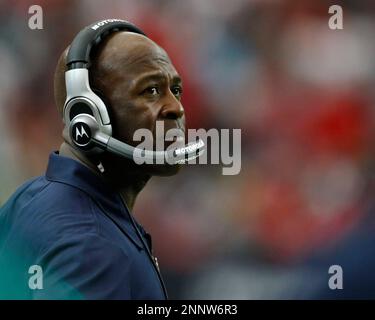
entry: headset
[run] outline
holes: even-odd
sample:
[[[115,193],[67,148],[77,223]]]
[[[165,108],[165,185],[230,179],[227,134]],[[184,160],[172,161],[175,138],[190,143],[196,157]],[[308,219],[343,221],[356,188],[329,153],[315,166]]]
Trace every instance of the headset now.
[[[189,143],[183,147],[178,148],[166,151],[160,151],[146,150],[134,147],[126,143],[112,137],[112,126],[107,108],[104,102],[91,88],[89,82],[89,77],[90,53],[92,48],[100,43],[108,34],[118,31],[127,31],[147,36],[144,32],[133,24],[127,21],[118,19],[108,19],[96,22],[86,27],[79,32],[74,39],[69,49],[66,62],[67,70],[65,73],[65,80],[67,97],[64,106],[63,114],[65,127],[63,135],[72,142],[74,147],[86,153],[93,154],[97,154],[106,151],[130,159],[134,160],[138,159],[147,163],[159,163],[178,164],[185,163],[200,156],[204,150],[204,142],[200,139],[197,141]]]

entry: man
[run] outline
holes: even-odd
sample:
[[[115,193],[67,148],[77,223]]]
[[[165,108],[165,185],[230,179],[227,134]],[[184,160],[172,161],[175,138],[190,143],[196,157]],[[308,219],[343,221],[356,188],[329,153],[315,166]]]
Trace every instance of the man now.
[[[10,299],[166,299],[166,292],[157,263],[152,255],[151,238],[130,214],[134,206],[136,198],[152,175],[172,175],[178,172],[180,165],[159,164],[147,165],[138,165],[130,160],[108,152],[90,155],[76,147],[66,134],[59,151],[51,154],[45,175],[27,182],[17,190],[0,211],[0,297]],[[133,133],[140,128],[148,129],[155,133],[155,121],[162,121],[166,130],[174,128],[184,129],[184,110],[181,103],[181,80],[165,51],[144,35],[124,30],[108,34],[92,51],[89,71],[91,88],[105,101],[112,123],[113,137],[134,146]],[[62,117],[67,94],[65,80],[67,49],[62,55],[57,65],[54,85],[56,105]]]

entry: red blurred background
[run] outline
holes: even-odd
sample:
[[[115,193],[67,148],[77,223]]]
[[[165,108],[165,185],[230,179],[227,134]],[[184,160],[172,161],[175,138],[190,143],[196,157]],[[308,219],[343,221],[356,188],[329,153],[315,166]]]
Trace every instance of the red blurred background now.
[[[339,241],[359,223],[373,205],[374,127],[375,33],[375,3],[371,1],[241,0],[226,1],[222,0],[115,0],[109,1],[89,0],[18,1],[2,0],[0,4],[0,106],[1,110],[0,125],[0,204],[4,202],[21,182],[44,172],[50,152],[59,148],[62,128],[53,100],[53,72],[59,56],[80,29],[91,22],[106,18],[121,18],[134,22],[167,51],[184,81],[184,102],[189,128],[242,128],[242,170],[238,176],[222,176],[220,165],[189,166],[176,177],[153,179],[138,198],[134,214],[152,235],[155,249],[172,298],[243,298],[282,297],[288,282],[301,276],[288,267],[327,245]],[[28,25],[28,7],[33,4],[41,5],[44,12],[44,30],[29,30]],[[328,26],[330,4],[341,4],[344,11],[344,30],[331,30]]]

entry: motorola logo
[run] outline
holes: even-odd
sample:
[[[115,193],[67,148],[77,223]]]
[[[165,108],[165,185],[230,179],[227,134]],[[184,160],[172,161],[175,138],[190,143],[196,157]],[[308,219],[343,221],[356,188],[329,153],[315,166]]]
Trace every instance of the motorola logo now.
[[[78,137],[82,137],[81,138],[85,135],[87,137],[89,137],[84,128],[82,124],[81,127],[80,131],[81,130],[80,132],[78,127],[76,127],[76,140],[78,140]]]
[[[76,144],[83,146],[87,145],[90,142],[91,138],[91,132],[90,128],[87,124],[82,122],[79,122],[75,124],[72,129],[72,136]]]

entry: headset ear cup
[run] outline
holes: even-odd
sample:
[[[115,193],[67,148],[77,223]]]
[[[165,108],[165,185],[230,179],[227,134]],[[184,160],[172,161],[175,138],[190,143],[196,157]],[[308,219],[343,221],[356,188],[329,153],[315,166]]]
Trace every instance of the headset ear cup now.
[[[97,143],[96,137],[101,137],[102,140],[104,135],[111,137],[112,129],[106,107],[104,103],[98,95],[91,91],[91,96],[78,96],[71,99],[66,105],[64,112],[64,119],[66,126],[63,132],[64,138],[69,144],[80,150],[90,154],[90,155],[99,154],[106,150],[102,143]],[[108,119],[107,124],[103,125],[103,119]]]

